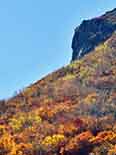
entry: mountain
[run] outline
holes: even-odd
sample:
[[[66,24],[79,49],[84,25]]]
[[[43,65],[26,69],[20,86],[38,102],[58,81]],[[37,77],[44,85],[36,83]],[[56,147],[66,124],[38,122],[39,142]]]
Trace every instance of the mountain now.
[[[0,155],[115,155],[116,151],[116,33],[113,29],[113,32],[101,37],[106,38],[94,46],[92,51],[82,57],[72,62],[68,65],[50,74],[26,88],[13,97],[7,100],[0,101]],[[99,18],[106,19],[113,23],[109,27],[115,24],[115,9],[112,11]],[[107,32],[103,21],[102,29]],[[97,25],[95,24],[95,29],[97,29]],[[88,23],[87,28],[88,30]]]
[[[81,25],[76,28],[72,43],[72,47],[73,51],[72,60],[73,61],[82,57],[92,51],[97,46],[101,43],[105,41],[109,38],[110,38],[113,33],[116,29],[116,7],[115,9],[109,12],[108,12],[102,16],[95,18],[94,18],[90,20],[84,20],[81,24]]]

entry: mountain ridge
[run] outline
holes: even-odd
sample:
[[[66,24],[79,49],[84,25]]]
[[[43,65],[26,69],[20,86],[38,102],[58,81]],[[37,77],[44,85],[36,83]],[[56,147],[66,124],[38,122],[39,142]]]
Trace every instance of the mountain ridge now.
[[[114,155],[116,152],[116,32],[114,31],[108,39],[96,46],[90,53],[85,55],[80,59],[73,61],[68,65],[50,74],[26,88],[13,97],[5,101],[0,101],[0,155],[78,155]]]

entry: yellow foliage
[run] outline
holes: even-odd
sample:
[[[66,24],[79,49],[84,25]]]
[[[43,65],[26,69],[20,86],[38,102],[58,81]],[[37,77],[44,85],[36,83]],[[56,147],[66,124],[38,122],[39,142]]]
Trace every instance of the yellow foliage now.
[[[4,125],[0,125],[0,135],[3,135],[6,131],[6,127]]]
[[[42,143],[42,145],[47,146],[52,145],[56,145],[60,142],[62,142],[65,138],[65,136],[61,134],[56,134],[52,136],[48,136],[46,137],[45,138]]]
[[[76,69],[83,64],[83,60],[81,59],[82,60],[77,60],[68,65],[69,69],[70,68]]]
[[[115,144],[114,148],[110,149],[108,153],[108,155],[115,155],[116,151],[116,146]]]
[[[16,150],[17,152],[16,148],[16,145],[12,138],[12,136],[7,133],[5,133],[0,139],[0,145],[1,151],[9,152],[8,153],[8,155],[16,155]]]
[[[0,152],[6,155],[25,155],[25,150],[28,150],[29,154],[27,155],[32,155],[32,145],[28,143],[24,144],[23,143],[17,144],[15,142],[13,138],[13,136],[12,136],[6,132],[0,139]]]
[[[74,74],[68,74],[62,78],[64,79],[62,80],[70,80],[76,77],[75,76]]]
[[[96,102],[97,94],[94,92],[90,94],[84,99],[84,103],[88,104],[95,103]]]
[[[13,119],[12,117],[9,121],[9,125],[13,128],[13,130],[17,132],[18,131],[20,131],[24,126],[25,125],[27,124],[27,126],[31,126],[33,122],[34,123],[38,124],[42,122],[40,121],[42,121],[40,116],[36,115],[36,113],[30,113],[26,114],[22,113],[18,115],[16,115]]]
[[[5,126],[4,125],[0,125],[0,131],[1,135],[0,140],[0,149],[1,153],[5,153],[5,155],[25,155],[20,151],[19,153],[18,151],[18,147],[16,146],[18,146],[15,142],[13,138],[14,137],[10,135],[7,131]]]

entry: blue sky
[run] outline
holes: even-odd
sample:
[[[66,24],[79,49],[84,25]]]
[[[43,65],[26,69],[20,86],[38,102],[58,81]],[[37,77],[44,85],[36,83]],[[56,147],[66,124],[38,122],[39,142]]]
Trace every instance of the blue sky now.
[[[116,7],[116,0],[108,0],[110,1],[102,0],[1,0],[0,3],[0,65],[0,99],[7,98],[13,95],[15,91],[22,89],[37,80],[51,72],[65,65],[70,62],[72,53],[71,46],[71,42],[74,30],[76,26],[80,24],[83,19],[86,19],[101,15],[103,13]]]

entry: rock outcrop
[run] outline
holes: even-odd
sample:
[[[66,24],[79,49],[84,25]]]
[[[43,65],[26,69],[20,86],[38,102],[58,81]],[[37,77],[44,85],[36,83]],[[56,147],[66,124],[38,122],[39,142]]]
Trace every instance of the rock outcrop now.
[[[81,24],[81,25],[76,28],[72,43],[72,47],[73,51],[72,60],[73,61],[77,59],[79,59],[85,55],[93,50],[97,46],[108,39],[116,29],[116,9],[112,10],[113,11],[108,12],[102,16],[95,18],[94,18],[90,20],[84,20]]]

